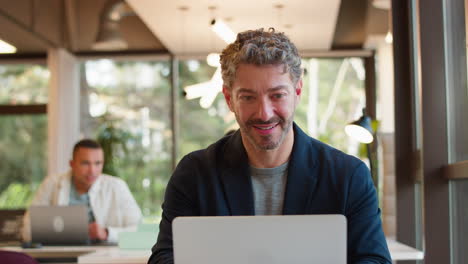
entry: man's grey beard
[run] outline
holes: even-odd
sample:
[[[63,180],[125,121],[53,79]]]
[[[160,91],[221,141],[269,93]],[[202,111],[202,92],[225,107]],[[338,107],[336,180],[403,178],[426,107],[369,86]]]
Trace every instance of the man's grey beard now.
[[[271,142],[270,144],[264,145],[257,144],[252,134],[248,133],[248,129],[247,126],[240,126],[241,131],[244,131],[243,135],[245,134],[248,141],[254,146],[256,150],[264,151],[268,151],[277,149],[283,142],[287,134],[288,134],[292,127],[294,112],[293,113],[290,119],[287,120],[281,119],[281,121],[277,124],[282,127],[284,126],[281,126],[285,124],[285,130],[283,130],[280,137],[277,142]],[[267,139],[267,140],[273,136],[271,135],[266,135],[264,136],[259,136],[263,139]],[[240,123],[238,117],[236,113],[236,120],[237,118],[239,125]],[[248,121],[246,125],[251,126],[249,123],[253,123]]]

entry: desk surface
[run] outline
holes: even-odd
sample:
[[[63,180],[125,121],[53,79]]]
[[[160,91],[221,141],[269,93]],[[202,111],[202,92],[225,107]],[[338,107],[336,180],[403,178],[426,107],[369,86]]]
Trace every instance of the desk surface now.
[[[73,257],[77,258],[77,262],[83,264],[112,264],[116,263],[137,264],[146,264],[148,259],[151,254],[151,250],[127,250],[121,249],[115,246],[85,246],[75,247],[66,246],[62,247],[45,247],[37,249],[24,249],[17,247],[5,247],[4,250],[20,251],[30,255],[35,258],[51,258],[55,257],[59,258],[64,257]],[[387,239],[389,250],[394,261],[401,260],[420,260],[424,258],[423,252],[391,239]]]
[[[424,253],[421,251],[391,239],[387,239],[387,242],[390,253],[393,261],[404,260],[422,260],[424,257]]]
[[[135,264],[146,264],[151,254],[151,250],[125,250],[118,248],[112,247],[114,248],[99,249],[95,252],[83,255],[78,257],[78,263],[95,264],[112,264],[116,263]]]

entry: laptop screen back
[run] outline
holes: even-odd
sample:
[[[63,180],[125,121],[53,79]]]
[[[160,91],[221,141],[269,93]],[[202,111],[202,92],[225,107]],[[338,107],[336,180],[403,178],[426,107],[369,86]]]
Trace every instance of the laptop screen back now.
[[[268,264],[301,263],[346,264],[346,236],[347,232],[346,225],[346,218],[341,215],[295,215],[293,216],[239,216],[205,217],[179,217],[174,220],[173,226],[174,259],[176,264],[202,263],[207,264],[234,264],[243,263]]]
[[[31,230],[31,238],[33,243],[41,243],[45,245],[81,245],[89,243],[88,230],[88,215],[86,206],[30,206]]]

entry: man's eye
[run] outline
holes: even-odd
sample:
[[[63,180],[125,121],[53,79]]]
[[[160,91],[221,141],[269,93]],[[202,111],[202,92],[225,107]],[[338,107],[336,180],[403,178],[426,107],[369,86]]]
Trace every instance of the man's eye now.
[[[240,99],[244,101],[250,101],[254,99],[254,97],[252,96],[240,96]]]
[[[281,93],[279,94],[274,94],[273,97],[275,99],[280,99],[284,97],[286,95]]]

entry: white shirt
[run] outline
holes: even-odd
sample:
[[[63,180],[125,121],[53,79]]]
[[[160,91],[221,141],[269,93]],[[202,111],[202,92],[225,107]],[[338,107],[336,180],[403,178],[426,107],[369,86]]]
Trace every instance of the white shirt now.
[[[104,174],[98,177],[89,190],[90,204],[95,217],[96,223],[108,229],[108,242],[117,242],[118,238],[118,233],[124,231],[135,231],[142,217],[141,210],[132,195],[126,183],[122,180],[118,178]],[[69,204],[71,181],[71,171],[64,174],[48,176],[41,184],[31,204],[32,205],[58,205],[65,206]],[[26,212],[23,223],[23,237],[26,242],[31,240],[29,212]]]

